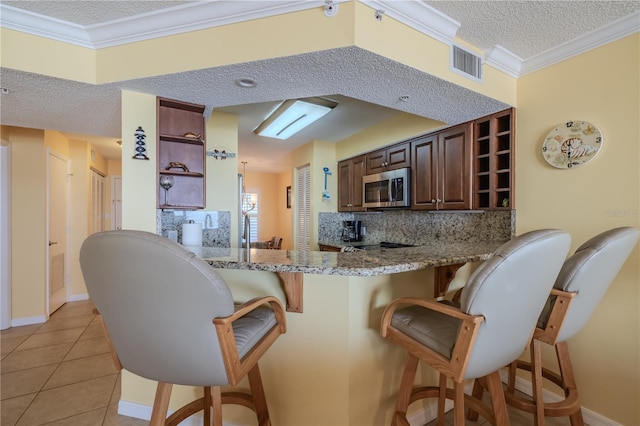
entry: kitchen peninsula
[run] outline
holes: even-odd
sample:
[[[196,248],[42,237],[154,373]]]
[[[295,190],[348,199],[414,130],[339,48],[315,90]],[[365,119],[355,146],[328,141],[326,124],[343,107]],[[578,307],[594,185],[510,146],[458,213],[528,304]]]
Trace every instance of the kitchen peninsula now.
[[[433,267],[456,263],[473,262],[485,259],[500,245],[501,241],[436,243],[403,249],[351,252],[295,251],[201,247],[188,247],[198,256],[206,260],[227,282],[235,298],[240,301],[268,294],[275,295],[284,301],[287,297],[278,278],[279,274],[295,274],[300,277],[300,292],[304,281],[304,310],[300,313],[287,313],[287,333],[280,337],[260,363],[273,425],[378,425],[389,424],[405,353],[379,336],[379,325],[383,310],[391,300],[401,296],[432,297]],[[253,424],[252,413],[235,406],[224,406],[225,422],[231,424]],[[423,378],[435,384],[435,373],[425,370]],[[195,398],[197,390],[184,389],[184,393],[194,393],[188,397]],[[327,405],[335,408],[326,411]]]

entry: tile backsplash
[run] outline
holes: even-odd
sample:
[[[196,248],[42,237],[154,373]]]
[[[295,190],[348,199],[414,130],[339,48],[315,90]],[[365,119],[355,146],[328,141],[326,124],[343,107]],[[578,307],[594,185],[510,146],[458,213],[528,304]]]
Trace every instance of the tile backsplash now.
[[[203,210],[193,211],[171,210],[157,210],[157,216],[156,221],[157,227],[156,234],[168,237],[168,231],[177,231],[178,242],[182,242],[182,224],[192,220],[197,223],[201,223],[203,228],[203,236],[202,245],[205,247],[217,247],[230,248],[231,222],[231,213],[228,211],[207,211]]]
[[[323,242],[340,241],[343,220],[361,220],[365,231],[363,242],[374,244],[384,241],[416,245],[426,244],[435,240],[446,242],[463,241],[505,241],[515,235],[515,210],[454,211],[425,212],[405,210],[391,210],[391,211],[359,213],[319,213],[318,241]]]

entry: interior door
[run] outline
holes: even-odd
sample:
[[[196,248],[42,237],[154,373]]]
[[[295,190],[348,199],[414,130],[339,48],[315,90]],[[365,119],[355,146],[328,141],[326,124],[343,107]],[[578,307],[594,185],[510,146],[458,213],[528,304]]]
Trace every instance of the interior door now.
[[[48,156],[48,189],[47,193],[48,221],[48,258],[47,279],[48,311],[49,315],[62,306],[67,300],[66,270],[67,260],[67,171],[68,163],[66,159],[54,153],[50,152]]]

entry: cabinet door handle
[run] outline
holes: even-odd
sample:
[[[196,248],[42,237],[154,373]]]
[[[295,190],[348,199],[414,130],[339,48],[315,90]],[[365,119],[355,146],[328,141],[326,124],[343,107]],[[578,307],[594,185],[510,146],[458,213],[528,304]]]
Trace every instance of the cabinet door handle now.
[[[55,241],[49,241],[48,245],[51,246],[59,243]]]

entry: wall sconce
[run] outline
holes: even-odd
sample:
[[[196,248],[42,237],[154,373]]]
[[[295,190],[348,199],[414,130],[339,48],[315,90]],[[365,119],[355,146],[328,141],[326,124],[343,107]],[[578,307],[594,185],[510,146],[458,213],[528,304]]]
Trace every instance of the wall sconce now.
[[[149,160],[146,154],[146,142],[145,144],[146,135],[143,129],[139,126],[134,134],[136,138],[136,149],[135,147],[136,154],[131,158],[139,160]]]

